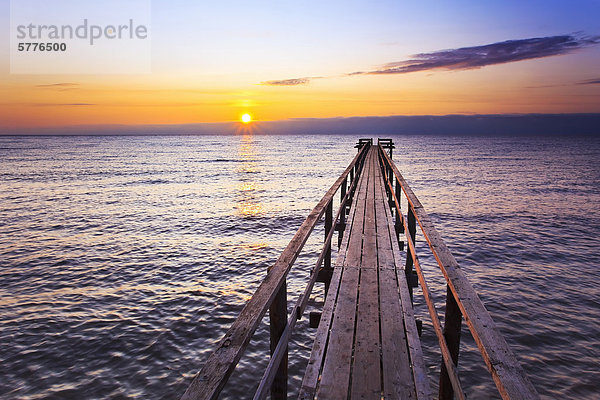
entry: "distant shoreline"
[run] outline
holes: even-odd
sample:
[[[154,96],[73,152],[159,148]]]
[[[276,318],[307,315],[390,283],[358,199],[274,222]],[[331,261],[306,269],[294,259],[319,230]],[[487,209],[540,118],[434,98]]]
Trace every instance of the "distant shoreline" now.
[[[0,136],[88,136],[92,135],[111,136],[226,135],[244,134],[271,135],[305,135],[326,134],[374,136],[397,135],[504,136],[600,136],[600,112],[588,114],[497,114],[475,115],[452,115],[434,116],[430,115],[408,116],[380,116],[324,118],[301,118],[273,121],[257,121],[247,126],[237,122],[157,125],[84,125],[40,128],[0,129]]]

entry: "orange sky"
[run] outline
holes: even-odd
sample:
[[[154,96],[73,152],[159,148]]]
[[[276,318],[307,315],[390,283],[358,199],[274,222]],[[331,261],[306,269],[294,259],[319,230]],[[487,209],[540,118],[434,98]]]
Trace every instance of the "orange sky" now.
[[[165,39],[178,33],[179,27],[166,16],[154,19],[152,73],[125,75],[27,75],[11,74],[6,65],[0,70],[0,125],[2,129],[94,124],[179,124],[238,120],[247,111],[257,120],[356,116],[527,113],[600,113],[600,83],[582,84],[599,78],[600,46],[584,46],[579,50],[553,56],[483,66],[479,68],[434,68],[408,73],[349,76],[351,72],[379,70],[385,63],[410,59],[417,53],[500,42],[504,40],[547,36],[551,33],[561,34],[574,27],[589,28],[589,19],[571,20],[551,29],[540,23],[554,15],[530,16],[544,27],[537,32],[509,24],[510,6],[499,10],[507,15],[506,21],[490,18],[489,30],[451,22],[450,8],[418,39],[404,37],[384,14],[390,10],[374,10],[366,9],[382,20],[373,33],[355,33],[347,26],[338,27],[346,36],[326,37],[327,25],[314,27],[321,36],[296,38],[297,30],[289,32],[269,17],[265,31],[256,31],[256,25],[240,27],[241,32],[222,34],[223,38],[202,42],[208,49],[190,44],[175,47]],[[265,81],[303,78],[320,77],[298,85],[265,85]],[[290,35],[290,44],[279,52],[262,49],[281,45],[273,35],[278,33]],[[306,16],[293,20],[300,27],[310,28],[314,21]],[[357,16],[361,10],[348,9],[348,17]],[[414,37],[421,24],[416,21],[411,27]],[[1,54],[8,55],[5,42],[0,48]],[[385,34],[398,35],[384,43]],[[413,10],[427,16],[426,8]],[[244,34],[250,29],[255,36]]]

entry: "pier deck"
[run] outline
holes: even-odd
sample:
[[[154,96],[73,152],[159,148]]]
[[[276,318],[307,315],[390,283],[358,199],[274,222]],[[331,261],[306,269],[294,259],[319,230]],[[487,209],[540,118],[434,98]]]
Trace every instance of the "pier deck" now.
[[[319,398],[342,399],[349,393],[351,398],[394,399],[412,399],[429,397],[426,373],[403,265],[404,259],[400,254],[396,232],[390,211],[386,204],[387,199],[378,158],[378,150],[374,145],[368,152],[349,214],[341,246],[337,258],[313,348],[303,382],[300,398],[312,399],[315,393]]]
[[[393,141],[384,139],[374,145],[371,139],[361,139],[357,145],[358,153],[307,217],[230,328],[183,394],[182,400],[217,399],[265,315],[269,311],[270,359],[254,394],[254,400],[282,400],[288,397],[288,346],[298,320],[303,318],[316,282],[323,282],[326,295],[301,387],[297,389],[300,399],[432,399],[449,400],[466,398],[459,375],[458,360],[463,319],[501,396],[505,399],[539,399],[539,396],[461,268],[434,227],[430,218],[392,160]],[[290,307],[287,295],[287,276],[316,225],[323,220],[325,236],[323,246],[303,292]],[[417,289],[427,307],[433,331],[438,339],[441,362],[437,379],[440,388],[434,395],[430,389],[431,374],[426,373],[432,367],[424,362],[412,301]],[[415,245],[418,227],[446,282],[443,326],[420,263]],[[330,260],[334,232],[338,232],[338,256],[334,263]],[[338,212],[333,214],[335,196],[340,193]]]

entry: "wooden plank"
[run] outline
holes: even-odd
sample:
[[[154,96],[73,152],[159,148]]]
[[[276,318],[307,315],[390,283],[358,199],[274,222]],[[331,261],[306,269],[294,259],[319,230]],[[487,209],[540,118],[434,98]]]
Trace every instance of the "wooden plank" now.
[[[345,268],[343,274],[338,295],[326,354],[318,392],[319,398],[336,399],[342,399],[346,398],[349,382],[352,357],[352,346],[354,335],[354,326],[359,274],[359,268]]]
[[[351,399],[381,399],[381,377],[379,323],[378,284],[378,276],[376,267],[360,268],[360,291],[358,295],[358,306],[356,312],[356,331],[354,341],[354,360],[352,368],[352,376]]]
[[[387,154],[383,154],[401,185],[407,199],[414,211],[418,223],[458,304],[473,337],[494,380],[501,396],[505,399],[539,399],[539,395],[535,389],[503,337],[499,332],[489,313],[439,234],[433,226],[429,217],[422,205],[397,168]]]
[[[316,334],[311,353],[302,383],[299,395],[299,399],[304,400],[309,399],[313,399],[316,392],[319,379],[324,358],[332,322],[333,322],[333,312],[336,304],[339,291],[339,287],[347,254],[348,247],[352,229],[356,218],[357,203],[364,198],[360,195],[363,191],[367,181],[360,176],[358,181],[356,190],[348,217],[346,228],[343,240],[337,257],[328,295],[325,302],[320,323]]]
[[[383,382],[383,393],[385,399],[412,399],[416,398],[415,386],[409,356],[395,268],[395,264],[390,237],[390,227],[386,207],[381,175],[378,174],[379,186],[376,193],[377,247],[379,271],[380,306]]]
[[[338,291],[343,269],[343,268],[335,266],[328,294],[324,305],[321,318],[313,344],[310,357],[306,368],[299,394],[299,400],[312,400],[316,392],[326,348],[333,315],[333,310],[337,301]]]
[[[375,188],[374,183],[375,167],[374,146],[370,154],[368,169],[369,179],[365,202],[365,211],[363,244],[360,271],[358,294],[358,304],[356,310],[356,328],[354,340],[354,357],[352,369],[352,375],[351,398],[362,399],[381,399],[381,377],[380,354],[378,280],[375,223],[375,206],[374,202]]]
[[[353,168],[362,153],[358,153],[350,164],[318,203],[308,216],[273,266],[250,300],[246,304],[238,317],[226,334],[217,345],[217,349],[212,353],[200,371],[194,378],[181,398],[185,400],[198,399],[216,399],[218,395],[236,366],[256,329],[283,283],[293,263],[298,256],[314,227],[325,211],[325,207],[331,200],[344,180]]]

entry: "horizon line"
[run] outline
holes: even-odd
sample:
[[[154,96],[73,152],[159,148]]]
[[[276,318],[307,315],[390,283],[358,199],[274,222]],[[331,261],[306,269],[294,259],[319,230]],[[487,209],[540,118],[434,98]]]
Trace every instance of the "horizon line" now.
[[[551,134],[571,134],[571,128],[587,135],[600,135],[600,113],[503,113],[496,114],[395,115],[375,116],[343,116],[319,118],[314,117],[291,118],[276,120],[256,120],[247,125],[239,121],[156,124],[86,124],[39,127],[10,127],[0,128],[0,136],[74,136],[105,135],[115,136],[152,135],[211,135],[262,134],[367,134],[367,132],[392,134],[456,134],[462,132],[469,135],[476,134],[478,130],[485,130],[492,134],[514,133],[522,135],[528,130],[535,135],[545,131]],[[445,125],[451,121],[454,125]]]

